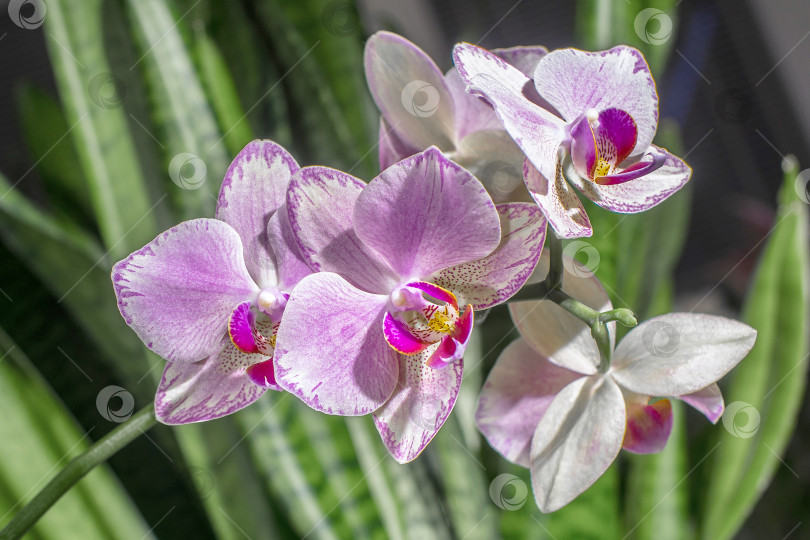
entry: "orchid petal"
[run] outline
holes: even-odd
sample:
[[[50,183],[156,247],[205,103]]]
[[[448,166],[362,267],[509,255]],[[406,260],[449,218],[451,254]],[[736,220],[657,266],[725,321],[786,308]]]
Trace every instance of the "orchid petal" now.
[[[650,154],[644,156],[643,161],[648,166],[636,172],[651,171],[633,181],[626,181],[615,184],[600,185],[580,178],[576,175],[572,175],[568,178],[582,193],[596,204],[614,212],[623,213],[638,213],[649,209],[660,203],[680,189],[691,177],[691,168],[679,158],[660,148],[652,145]],[[663,154],[663,165],[657,167],[656,161],[661,159]]]
[[[560,112],[565,121],[571,122],[589,109],[601,110],[615,108],[627,111],[636,123],[638,133],[632,156],[644,152],[650,145],[657,129],[658,113],[658,95],[648,66],[640,51],[626,46],[618,46],[606,51],[588,52],[572,49],[563,49],[552,51],[539,61],[533,77],[538,93]]]
[[[524,203],[507,203],[497,205],[501,226],[501,241],[498,247],[486,257],[473,262],[442,269],[431,279],[437,284],[454,292],[462,305],[471,303],[476,310],[485,309],[504,302],[518,291],[526,282],[534,270],[539,259],[546,233],[546,222],[538,208],[534,204]]]
[[[233,311],[229,320],[228,329],[229,336],[233,344],[241,351],[247,353],[255,353],[259,352],[254,335],[254,329],[255,319],[250,309],[251,302],[242,302]]]
[[[388,301],[388,296],[371,294],[357,289],[337,274],[329,273],[317,273],[306,277],[297,285],[288,302],[276,337],[275,374],[279,385],[299,398],[312,408],[330,414],[348,416],[363,415],[374,411],[386,402],[396,386],[398,374],[397,353],[386,343],[382,330],[383,317]]]
[[[625,450],[639,454],[657,453],[663,450],[671,432],[673,423],[671,402],[667,399],[662,399],[648,406],[649,398],[638,396],[638,398],[628,400],[626,405],[627,413],[627,425],[622,446]]]
[[[492,52],[477,46],[467,43],[460,43],[454,46],[453,53],[454,64],[462,79],[468,86],[477,85],[476,78],[482,75],[497,81],[505,87],[506,92],[511,92],[515,99],[525,98],[530,99],[537,94],[530,77],[521,72],[519,68],[512,65]],[[485,91],[473,91],[468,87],[468,91],[480,95],[489,102],[497,109],[497,105]],[[546,113],[551,117],[551,113]]]
[[[508,48],[500,48],[492,49],[490,52],[502,59],[519,70],[528,78],[532,78],[538,62],[548,53],[548,48],[541,46],[516,46]]]
[[[625,404],[620,388],[607,377],[598,377],[579,378],[563,388],[549,406],[539,423],[532,439],[531,456],[531,475],[534,494],[538,506],[542,512],[552,512],[565,506],[594,483],[607,469],[616,457],[621,447],[625,429]]]
[[[644,395],[677,396],[698,392],[720,379],[743,359],[754,345],[756,334],[754,329],[740,322],[717,316],[682,313],[673,313],[649,319],[632,329],[616,348],[611,371],[615,381],[625,388]]]
[[[724,402],[721,391],[717,384],[711,384],[705,388],[696,392],[689,394],[678,396],[678,398],[691,406],[703,414],[714,424],[722,417],[724,410]]]
[[[524,337],[534,350],[559,366],[587,375],[595,373],[600,357],[598,350],[587,325],[555,303],[549,300],[517,302],[509,304],[510,313],[520,333]],[[589,270],[572,259],[565,257],[564,262],[565,272],[563,280],[563,291],[575,299],[600,312],[612,309],[612,305],[608,296],[598,279]],[[538,264],[538,268],[532,279],[547,274],[549,256],[544,252]],[[611,337],[614,333],[615,323],[610,323]]]
[[[560,238],[571,238],[590,237],[593,231],[589,219],[581,202],[575,192],[566,181],[562,174],[561,164],[556,170],[553,177],[547,177],[541,174],[528,159],[524,161],[524,179],[527,189],[546,217],[550,225]],[[549,154],[548,159],[560,159],[558,153],[553,157]]]
[[[471,95],[466,92],[466,85],[455,68],[451,68],[444,76],[445,83],[454,103],[455,115],[455,134],[457,141],[470,134],[484,130],[503,130],[501,123],[494,111],[488,104],[477,97]]]
[[[395,163],[405,158],[418,152],[419,150],[410,146],[401,139],[394,128],[389,125],[382,116],[380,119],[378,155],[381,172]]]
[[[166,366],[155,399],[155,416],[161,423],[173,425],[204,421],[221,417],[237,411],[256,401],[267,390],[254,384],[245,373],[249,365],[268,359],[265,355],[240,352],[227,337],[221,338],[218,351],[202,361],[194,363],[169,362]]]
[[[267,236],[274,252],[278,279],[278,288],[290,291],[303,277],[313,272],[303,256],[290,224],[287,205],[283,203],[270,218],[267,224]]]
[[[364,245],[357,236],[353,227],[352,212],[359,195],[366,185],[360,180],[345,173],[325,167],[304,167],[292,178],[288,195],[287,209],[290,225],[303,257],[314,271],[338,273],[360,289],[376,293],[386,293],[396,286],[398,279],[384,261]]]
[[[481,391],[475,416],[476,424],[491,446],[510,462],[526,467],[531,467],[530,455],[531,441],[535,431],[546,410],[558,392],[581,375],[551,363],[544,357],[533,350],[525,340],[518,339],[507,346],[496,361]]]
[[[435,145],[444,150],[452,150],[455,142],[454,131],[454,109],[452,96],[445,83],[442,73],[425,53],[413,43],[398,35],[388,32],[377,32],[368,39],[365,46],[364,63],[366,78],[373,98],[386,121],[393,126],[399,136],[406,144],[420,149]]]
[[[399,355],[399,384],[391,397],[374,415],[375,424],[386,447],[397,462],[404,463],[411,461],[417,457],[436,434],[450,414],[457,397],[462,378],[463,361],[455,362],[444,369],[434,369],[427,366],[426,361],[438,346],[434,345],[417,355],[409,356]]]
[[[276,284],[277,278],[273,250],[266,233],[268,218],[286,201],[286,193],[291,175],[298,171],[299,167],[290,154],[279,145],[269,140],[255,140],[248,144],[236,157],[227,170],[220,192],[217,207],[216,218],[226,222],[238,232],[244,247],[246,265],[253,279],[261,286],[271,286]]]
[[[112,279],[121,314],[143,342],[158,355],[170,361],[183,362],[200,361],[218,350],[220,342],[225,333],[229,316],[234,307],[241,302],[252,298],[258,290],[246,269],[240,237],[234,229],[221,221],[210,219],[197,219],[184,222],[158,236],[151,242],[114,266],[112,272]]]
[[[500,228],[496,209],[481,183],[467,171],[443,156],[438,149],[432,147],[421,153],[410,157],[387,169],[365,187],[357,198],[352,219],[357,237],[382,257],[399,276],[408,277],[428,276],[439,269],[484,257],[497,247],[500,237]]]

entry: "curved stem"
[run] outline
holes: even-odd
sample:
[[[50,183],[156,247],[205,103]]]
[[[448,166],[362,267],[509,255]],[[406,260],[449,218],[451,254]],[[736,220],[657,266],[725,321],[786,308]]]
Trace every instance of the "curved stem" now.
[[[97,441],[86,451],[72,460],[26,505],[14,517],[0,533],[0,539],[5,540],[17,539],[23,536],[51,506],[57,502],[67,491],[96,466],[104,462],[122,448],[157,423],[154,413],[154,404],[150,404],[136,413],[128,420]]]

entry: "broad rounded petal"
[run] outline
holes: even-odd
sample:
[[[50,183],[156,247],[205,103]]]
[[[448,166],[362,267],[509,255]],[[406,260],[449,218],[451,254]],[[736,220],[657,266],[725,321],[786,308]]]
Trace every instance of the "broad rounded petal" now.
[[[291,228],[286,204],[282,204],[270,218],[267,224],[267,236],[274,252],[279,289],[290,291],[304,277],[312,272],[307,262],[303,256]]]
[[[475,418],[477,426],[492,447],[509,461],[527,468],[531,466],[530,455],[532,437],[547,408],[558,392],[581,375],[551,363],[544,357],[533,350],[525,340],[519,338],[504,349],[489,374],[480,394]]]
[[[503,128],[499,119],[491,107],[479,98],[467,93],[465,83],[455,68],[451,68],[445,75],[445,83],[453,99],[455,112],[455,135],[457,141],[472,133],[484,130],[502,130]]]
[[[673,424],[671,402],[667,399],[659,400],[651,405],[647,405],[648,397],[641,400],[631,400],[627,402],[627,424],[622,447],[626,450],[634,453],[643,454],[657,453],[663,450],[668,440]]]
[[[236,231],[224,222],[212,219],[198,219],[184,222],[158,236],[151,242],[114,266],[112,272],[112,279],[121,314],[143,342],[158,355],[170,361],[181,362],[198,362],[216,351],[226,330],[231,311],[241,302],[252,298],[258,291],[245,266],[241,240]]]
[[[455,362],[443,369],[434,369],[426,365],[426,361],[437,346],[435,344],[418,355],[409,356],[399,355],[399,384],[390,399],[374,415],[375,424],[387,449],[397,462],[406,463],[416,458],[440,429],[452,410],[457,397],[462,378],[463,361]]]
[[[542,58],[548,53],[548,48],[541,46],[518,46],[509,48],[497,48],[489,51],[499,57],[522,72],[527,78],[532,78],[537,65]]]
[[[592,374],[596,372],[600,356],[589,329],[584,323],[550,300],[517,302],[509,304],[510,313],[521,335],[537,352],[558,365],[583,374]],[[566,257],[564,261],[563,291],[591,308],[601,312],[612,309],[612,305],[608,296],[598,279],[585,267]],[[544,276],[548,272],[549,258],[545,251],[531,280]],[[611,338],[614,334],[615,323],[610,323]]]
[[[565,120],[570,122],[590,108],[599,111],[610,108],[622,109],[631,115],[637,126],[638,133],[633,155],[643,152],[649,147],[656,132],[658,119],[658,98],[650,70],[642,54],[636,49],[626,46],[618,46],[606,51],[588,52],[575,49],[561,49],[550,52],[538,64],[533,77],[538,93],[559,111]]]
[[[552,180],[540,173],[528,159],[524,163],[524,179],[527,189],[546,217],[550,225],[560,238],[571,238],[590,237],[593,232],[589,219],[581,202],[573,189],[562,175],[561,166],[557,168]],[[558,155],[555,159],[559,159]]]
[[[226,338],[220,340],[220,350],[198,363],[183,363],[171,362],[167,363],[155,397],[155,416],[161,423],[173,425],[210,420],[236,412],[257,400],[267,390],[252,383],[246,373],[246,369],[253,364],[266,360],[266,356],[241,352]]]
[[[685,313],[673,313],[649,319],[632,329],[616,348],[611,371],[615,380],[622,386],[637,393],[656,396],[680,396],[697,392],[716,382],[741,361],[754,345],[757,333],[754,329],[738,321],[717,316]]]
[[[499,130],[484,130],[471,133],[460,141],[457,151],[450,156],[454,161],[474,174],[484,185],[494,202],[532,201],[523,181],[523,164],[525,157],[522,151],[498,122]]]
[[[255,140],[248,144],[236,157],[228,169],[222,184],[217,205],[216,218],[226,222],[238,232],[242,240],[247,268],[254,280],[261,286],[276,285],[277,279],[273,250],[266,233],[268,219],[285,201],[290,178],[300,168],[292,156],[278,144],[268,140]]]
[[[546,222],[538,208],[531,203],[507,203],[497,205],[501,226],[501,243],[490,255],[476,261],[443,269],[436,273],[432,279],[436,284],[455,293],[461,305],[470,304],[477,310],[485,309],[504,302],[513,295],[524,285],[535,269],[541,253],[546,232]]]
[[[645,175],[635,179],[616,184],[602,185],[587,181],[571,174],[570,179],[583,194],[595,203],[611,211],[621,213],[636,213],[650,209],[660,203],[680,189],[690,178],[692,171],[690,167],[679,158],[666,151],[653,145],[650,149],[653,159],[655,154],[661,152],[665,154],[663,165]]]
[[[384,294],[391,291],[399,280],[383,260],[365,246],[358,237],[353,226],[352,212],[358,197],[367,185],[360,180],[340,171],[324,167],[304,167],[292,178],[288,195],[287,210],[291,229],[299,247],[301,254],[313,271],[338,273],[358,288],[371,292]]]
[[[722,417],[724,410],[724,402],[721,391],[717,384],[711,384],[705,388],[693,393],[677,397],[706,416],[712,423],[716,423]]]
[[[563,507],[591,486],[607,469],[616,457],[621,447],[626,425],[625,403],[620,388],[608,378],[597,376],[576,380],[561,390],[544,414],[533,436],[531,450],[531,475],[534,494],[538,506],[542,512],[553,512]]]
[[[496,248],[500,239],[500,227],[497,212],[491,199],[481,183],[467,171],[443,156],[439,150],[434,147],[406,159],[384,171],[365,188],[357,198],[352,219],[357,237],[366,245],[378,253],[398,275],[404,278],[427,276],[442,268],[478,259],[487,255]]]
[[[407,144],[400,138],[395,129],[388,124],[381,116],[380,121],[379,136],[378,155],[381,172],[395,163],[405,158],[418,152],[419,150]]]
[[[386,296],[370,294],[357,289],[338,275],[331,273],[318,273],[304,278],[295,288],[286,306],[276,338],[275,370],[276,380],[280,386],[298,397],[311,408],[330,414],[349,416],[364,415],[376,410],[387,401],[396,386],[398,375],[397,354],[384,339],[382,322],[388,300]]]
[[[529,99],[537,93],[529,76],[521,72],[519,68],[512,65],[497,55],[483,48],[467,43],[458,43],[453,50],[453,58],[455,67],[463,81],[468,85],[478,85],[475,81],[477,77],[483,75],[498,81],[505,86],[506,91],[512,93],[517,98],[524,98]],[[495,106],[497,106],[486,92],[473,92],[479,94]]]
[[[411,146],[421,149],[434,145],[444,150],[452,150],[455,144],[453,99],[445,83],[443,75],[432,60],[417,46],[401,36],[388,32],[380,31],[371,36],[366,43],[364,55],[365,74],[373,98],[386,121],[394,127],[402,140]]]

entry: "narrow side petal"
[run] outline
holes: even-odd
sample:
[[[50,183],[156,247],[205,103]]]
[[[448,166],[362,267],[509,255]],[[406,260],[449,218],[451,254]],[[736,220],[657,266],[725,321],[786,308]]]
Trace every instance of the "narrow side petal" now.
[[[235,158],[227,170],[218,198],[216,217],[232,226],[239,234],[242,240],[247,268],[254,280],[262,286],[275,285],[277,280],[273,250],[266,233],[268,219],[285,201],[290,178],[300,168],[292,156],[278,144],[268,140],[255,140],[248,144]]]
[[[400,280],[379,256],[365,246],[355,232],[352,215],[356,201],[366,185],[361,180],[340,171],[324,167],[305,167],[292,178],[288,194],[287,209],[291,229],[304,259],[313,271],[334,272],[339,274],[358,288],[375,293],[389,293]]]
[[[534,494],[538,506],[542,512],[552,512],[562,508],[587,489],[604,473],[616,457],[621,447],[625,429],[625,405],[620,388],[608,378],[602,377],[590,377],[576,380],[561,390],[544,414],[533,436],[531,450],[531,475]]]
[[[632,400],[627,403],[627,425],[622,446],[626,450],[634,453],[643,454],[657,453],[663,450],[670,435],[673,423],[671,402],[667,399],[659,400],[651,405],[647,405],[648,398],[641,400]]]
[[[559,111],[564,119],[570,122],[590,108],[599,111],[610,108],[618,108],[630,114],[637,125],[638,133],[633,155],[643,152],[649,147],[656,132],[658,119],[658,98],[650,70],[642,54],[636,49],[626,46],[618,46],[606,51],[588,52],[575,49],[560,49],[551,52],[539,61],[533,77],[538,93]]]
[[[504,349],[489,374],[480,394],[475,417],[477,426],[492,447],[510,462],[529,468],[531,464],[530,457],[531,441],[535,431],[546,410],[558,392],[581,375],[552,363],[532,349],[526,341],[519,338]]]
[[[690,167],[679,158],[666,151],[653,145],[650,149],[652,153],[660,152],[665,154],[663,165],[657,168],[650,166],[653,170],[643,176],[621,183],[602,185],[582,179],[575,175],[569,176],[570,180],[582,193],[596,204],[614,212],[623,213],[638,213],[649,209],[657,205],[683,187],[690,178],[692,171]]]
[[[276,338],[275,377],[280,386],[298,397],[312,408],[328,414],[347,416],[365,415],[376,410],[387,401],[396,386],[398,375],[397,354],[385,340],[382,329],[382,322],[388,300],[386,296],[370,294],[357,289],[338,275],[331,273],[318,273],[304,278],[295,288],[286,306]]]
[[[700,391],[720,379],[746,356],[755,343],[756,331],[743,323],[722,317],[687,313],[671,313],[645,321],[629,332],[616,348],[611,371],[615,380],[622,386],[637,393],[656,396],[680,396]]]
[[[532,197],[544,213],[550,225],[560,238],[571,238],[590,237],[593,233],[589,219],[581,202],[574,191],[563,176],[560,162],[553,177],[547,177],[540,173],[529,160],[525,160],[523,169],[525,185]],[[550,154],[547,159],[553,159]],[[553,158],[559,160],[559,155]]]
[[[497,212],[491,199],[481,183],[467,171],[443,156],[437,148],[434,147],[404,160],[384,171],[361,192],[355,205],[352,220],[358,238],[382,257],[397,274],[405,278],[428,276],[439,269],[481,258],[496,248],[500,239],[500,227]]]
[[[448,417],[455,403],[462,378],[463,361],[455,362],[444,369],[432,369],[425,363],[438,345],[434,345],[417,355],[411,356],[399,355],[399,382],[392,396],[374,415],[375,424],[387,449],[397,462],[406,463],[416,458],[433,438]]]
[[[518,46],[507,48],[497,48],[490,51],[493,54],[499,57],[516,68],[528,78],[532,78],[537,65],[542,58],[548,54],[548,48],[539,46]]]
[[[312,272],[303,255],[290,225],[286,202],[271,216],[267,224],[267,236],[274,252],[279,290],[290,291],[304,277]]]
[[[705,388],[696,392],[677,397],[703,414],[714,424],[722,417],[724,410],[724,401],[720,389],[717,384],[711,384]]]
[[[380,166],[380,171],[384,170],[399,161],[418,152],[419,149],[412,147],[402,140],[393,127],[387,123],[383,117],[380,118],[378,155]]]
[[[504,302],[514,294],[524,285],[535,269],[541,253],[546,232],[546,222],[538,208],[531,203],[507,203],[497,205],[501,226],[501,240],[499,246],[489,255],[476,261],[443,269],[436,273],[432,279],[436,284],[455,293],[461,305],[470,304],[477,310],[485,309]]]
[[[121,314],[143,342],[158,355],[170,361],[181,362],[196,362],[205,358],[218,350],[219,344],[225,334],[230,313],[241,302],[252,298],[258,291],[245,266],[241,240],[236,231],[224,222],[212,219],[197,219],[184,222],[158,236],[151,242],[114,266],[112,272],[112,279]]]
[[[248,354],[240,351],[225,337],[220,343],[220,349],[209,357],[197,363],[185,363],[171,362],[167,363],[155,397],[155,416],[161,423],[173,425],[212,420],[235,412],[256,401],[267,390],[252,383],[246,372],[248,367],[268,358],[260,354]]]
[[[408,145],[421,149],[434,145],[446,151],[452,150],[455,144],[453,99],[444,81],[443,75],[430,58],[417,46],[401,36],[388,32],[380,31],[371,36],[366,43],[364,54],[364,65],[366,77],[373,98],[385,119]]]

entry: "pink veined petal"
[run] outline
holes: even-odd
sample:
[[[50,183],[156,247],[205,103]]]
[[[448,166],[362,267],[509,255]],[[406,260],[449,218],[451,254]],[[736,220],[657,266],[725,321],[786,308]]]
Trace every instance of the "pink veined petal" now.
[[[304,277],[312,272],[307,262],[303,256],[291,228],[286,204],[282,204],[270,218],[267,224],[267,236],[273,249],[278,279],[278,289],[290,291]]]
[[[476,310],[485,309],[504,302],[519,290],[526,282],[535,268],[539,259],[546,233],[546,222],[538,208],[534,204],[517,202],[500,204],[496,206],[499,213],[501,226],[501,240],[499,246],[490,254],[482,259],[444,269],[434,274],[433,280],[437,285],[453,291],[460,300],[460,304],[472,304]]]
[[[381,171],[389,167],[399,161],[418,152],[418,149],[412,147],[403,141],[398,135],[395,129],[387,123],[383,117],[380,118],[378,156]]]
[[[466,85],[455,68],[451,68],[444,76],[445,83],[453,99],[455,112],[455,136],[457,141],[472,133],[484,130],[502,130],[503,128],[499,119],[491,107],[479,98],[466,93]]]
[[[537,352],[559,366],[587,375],[595,373],[599,360],[599,352],[587,326],[581,321],[550,300],[539,301],[516,302],[509,304],[510,314],[521,335]],[[608,296],[598,279],[585,267],[566,257],[564,261],[563,291],[591,308],[601,312],[612,309],[612,305]],[[530,281],[542,280],[548,272],[549,260],[547,250],[541,257],[536,271]],[[609,325],[611,337],[615,335],[615,322]]]
[[[647,320],[633,328],[616,348],[611,369],[612,376],[621,386],[639,394],[659,396],[680,396],[697,392],[716,382],[741,361],[754,345],[757,333],[754,329],[740,322],[717,316],[682,313],[672,313]]]
[[[397,354],[386,342],[382,331],[382,322],[388,301],[388,296],[371,294],[357,289],[338,275],[331,273],[318,273],[306,277],[295,288],[286,306],[276,338],[275,361],[275,376],[279,385],[299,398],[312,408],[328,414],[347,416],[363,415],[375,411],[387,401],[396,386],[398,375]]]
[[[357,198],[352,218],[357,237],[367,246],[379,254],[398,275],[404,278],[428,276],[439,269],[481,258],[496,248],[500,238],[500,228],[497,211],[482,184],[466,170],[444,157],[437,148],[432,147],[423,152],[410,157],[387,169],[365,187]]]
[[[481,391],[475,417],[477,426],[492,447],[511,462],[526,467],[531,467],[530,455],[531,441],[535,431],[546,410],[558,392],[581,375],[553,364],[532,349],[524,339],[518,339],[507,346],[496,361]]]
[[[524,181],[529,192],[544,214],[549,224],[560,238],[573,238],[588,237],[592,235],[592,229],[589,219],[581,202],[574,191],[562,175],[562,166],[559,162],[552,180],[541,174],[527,158],[524,162]],[[559,155],[554,158],[559,160]]]
[[[434,345],[417,355],[409,356],[399,355],[399,382],[392,396],[374,415],[375,424],[387,449],[397,462],[406,463],[416,458],[433,438],[448,417],[455,403],[462,378],[463,361],[456,362],[444,369],[434,369],[427,366],[426,361],[438,345]]]
[[[406,355],[418,354],[430,345],[418,339],[410,332],[407,325],[395,318],[389,312],[385,312],[383,319],[383,333],[387,343],[397,352]]]
[[[386,121],[392,126],[405,143],[418,149],[423,149],[435,145],[444,150],[452,150],[455,143],[453,98],[446,86],[442,73],[425,53],[413,43],[396,34],[380,31],[371,36],[366,43],[364,54],[365,73],[372,96]]]
[[[453,53],[454,64],[463,81],[469,86],[479,84],[474,81],[482,75],[497,81],[504,86],[507,92],[513,94],[517,100],[522,98],[529,100],[538,95],[530,78],[517,67],[511,65],[505,60],[485,49],[468,43],[460,43],[454,46]],[[479,94],[492,104],[497,110],[497,106],[486,92],[473,92]]]
[[[542,512],[552,512],[562,508],[587,489],[604,473],[616,457],[621,447],[625,431],[625,405],[620,388],[608,378],[599,376],[577,379],[559,392],[541,419],[533,436],[531,450],[531,475],[534,494],[538,506]]]
[[[366,186],[362,181],[343,172],[324,167],[304,167],[292,178],[288,195],[287,210],[291,229],[299,247],[301,255],[313,271],[334,272],[339,274],[358,288],[374,293],[387,294],[398,284],[399,278],[378,255],[366,247],[354,231],[352,213],[359,195]]]
[[[658,98],[653,80],[645,59],[639,51],[627,46],[618,46],[606,51],[589,52],[573,49],[561,49],[550,52],[538,64],[533,77],[537,92],[557,109],[568,123],[591,108],[599,111],[610,108],[625,110],[635,121],[639,133],[631,156],[645,151],[650,145],[657,129],[658,113]]]
[[[520,71],[528,78],[532,77],[539,61],[548,53],[548,48],[541,46],[517,46],[508,48],[498,48],[489,51]]]
[[[458,319],[456,323],[455,332],[442,339],[439,346],[427,360],[427,366],[436,369],[443,369],[449,365],[461,360],[468,344],[472,333],[474,320],[474,311],[472,306],[467,305],[464,311]]]
[[[643,454],[657,453],[663,450],[670,435],[673,423],[671,402],[667,399],[660,400],[650,405],[647,404],[649,398],[644,397],[643,399],[632,399],[627,402],[627,425],[622,446],[626,450],[634,453]]]
[[[290,154],[279,145],[269,140],[255,140],[248,144],[236,157],[228,169],[222,184],[217,205],[216,218],[226,222],[238,232],[243,243],[246,265],[253,279],[261,286],[276,285],[277,279],[273,249],[268,240],[266,232],[268,218],[285,202],[290,176],[300,168]]]
[[[572,175],[570,179],[582,193],[596,204],[614,212],[623,213],[636,213],[650,209],[660,203],[680,189],[691,177],[691,168],[679,158],[663,149],[652,145],[649,156],[644,156],[643,161],[647,167],[633,171],[637,179],[610,185],[602,185],[587,181]],[[663,166],[657,167],[656,161],[663,152],[664,156]],[[643,176],[637,176],[642,172],[648,172]]]
[[[158,355],[170,361],[181,362],[197,362],[216,352],[226,331],[229,316],[234,307],[241,302],[252,298],[258,290],[246,269],[240,237],[234,229],[225,223],[214,219],[198,219],[184,222],[158,236],[151,242],[114,266],[112,272],[112,280],[121,314],[143,342]]]
[[[714,424],[722,417],[724,410],[724,402],[721,391],[717,384],[711,384],[705,388],[696,392],[680,396],[678,398],[691,406],[704,415]]]
[[[263,388],[267,388],[277,390],[281,390],[276,381],[275,376],[273,358],[269,358],[261,362],[249,366],[246,371],[247,375],[251,382]]]
[[[240,352],[225,335],[220,341],[220,349],[204,360],[194,363],[169,362],[166,366],[155,399],[155,416],[161,423],[173,425],[210,420],[236,412],[257,400],[267,390],[254,384],[246,374],[246,369],[252,364],[266,360],[265,355]]]

